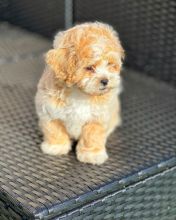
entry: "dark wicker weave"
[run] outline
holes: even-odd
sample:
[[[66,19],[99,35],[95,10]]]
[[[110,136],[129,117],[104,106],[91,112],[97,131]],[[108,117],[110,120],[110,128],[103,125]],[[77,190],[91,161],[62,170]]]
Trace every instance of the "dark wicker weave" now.
[[[48,37],[53,37],[54,33],[59,29],[63,29],[65,24],[64,17],[64,1],[62,0],[54,0],[50,1],[46,0],[36,0],[32,1],[28,0],[1,0],[0,3],[0,18],[13,24],[15,24],[22,27],[34,32],[44,35]]]
[[[43,39],[7,25],[0,25],[0,54],[4,55],[0,59],[0,174],[0,219],[76,219],[135,219],[155,219],[159,220],[176,219],[175,192],[174,186],[176,181],[175,169],[176,161],[176,90],[163,83],[159,83],[153,80],[127,70],[124,71],[124,92],[122,96],[123,126],[115,131],[110,138],[107,145],[110,158],[104,165],[94,166],[80,163],[76,160],[75,153],[71,152],[68,156],[54,157],[42,154],[39,147],[42,137],[37,125],[37,119],[34,107],[34,97],[37,82],[44,67],[42,54],[50,47],[50,43]],[[23,41],[27,48],[25,53]]]
[[[66,220],[74,219],[77,220],[101,220],[105,219],[118,220],[116,219],[125,220],[139,220],[143,219],[154,220],[159,220],[163,219],[168,220],[176,220],[176,202],[175,198],[176,192],[176,167],[151,177],[144,181],[140,181],[136,184],[135,184],[97,200],[71,212],[65,214],[59,219]]]
[[[93,20],[103,21],[113,25],[118,31],[122,40],[127,53],[127,62],[128,66],[141,70],[141,73],[145,73],[168,82],[173,85],[176,85],[176,76],[175,72],[176,66],[176,0],[96,0],[92,1],[88,0],[73,0],[74,4],[74,18],[73,20],[75,23]],[[26,0],[4,0],[0,2],[0,19],[3,19],[15,24],[49,37],[53,37],[54,33],[59,29],[63,29],[65,21],[64,14],[65,9],[64,0],[54,0],[50,1],[46,0],[38,0],[34,1]]]
[[[76,0],[75,13],[75,21],[81,22],[93,20],[98,20],[110,23],[118,30],[127,51],[127,62],[129,66],[137,68],[145,72],[150,75],[168,82],[176,86],[176,75],[175,71],[176,67],[176,1],[174,0],[110,0],[96,0],[92,1],[88,0]]]

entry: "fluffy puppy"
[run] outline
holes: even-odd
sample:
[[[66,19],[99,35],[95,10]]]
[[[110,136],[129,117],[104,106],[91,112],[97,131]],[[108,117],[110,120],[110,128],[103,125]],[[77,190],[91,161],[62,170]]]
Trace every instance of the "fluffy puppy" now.
[[[124,51],[119,40],[117,33],[108,25],[96,22],[78,25],[66,31],[60,32],[56,35],[52,49],[46,54],[46,67],[38,85],[38,89],[35,100],[37,112],[39,119],[39,124],[44,136],[44,140],[41,146],[42,151],[47,154],[54,155],[61,155],[66,154],[70,151],[72,140],[77,140],[76,154],[79,161],[94,164],[101,164],[106,161],[108,157],[105,146],[107,138],[112,131],[121,123],[120,110],[120,105],[118,95],[121,89],[121,83],[120,72],[124,55]]]

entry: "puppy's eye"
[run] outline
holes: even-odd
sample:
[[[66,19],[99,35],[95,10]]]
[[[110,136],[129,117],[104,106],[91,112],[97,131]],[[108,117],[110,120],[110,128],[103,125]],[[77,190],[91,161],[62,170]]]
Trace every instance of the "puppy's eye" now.
[[[109,62],[108,65],[108,69],[113,72],[118,72],[120,70],[120,66],[118,64]]]
[[[88,66],[84,68],[86,69],[86,70],[91,72],[95,72],[95,70],[93,66]]]
[[[113,66],[114,68],[115,64],[111,62],[110,62],[108,62],[108,66]]]

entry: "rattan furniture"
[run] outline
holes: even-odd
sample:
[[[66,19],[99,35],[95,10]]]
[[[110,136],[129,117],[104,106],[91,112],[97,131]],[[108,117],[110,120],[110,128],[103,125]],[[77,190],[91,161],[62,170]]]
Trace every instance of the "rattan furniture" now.
[[[112,134],[107,143],[110,158],[104,165],[96,166],[81,163],[76,160],[74,147],[70,155],[59,157],[54,157],[42,154],[39,147],[42,140],[42,136],[38,128],[34,104],[34,98],[37,83],[44,67],[43,55],[51,46],[51,40],[4,22],[0,22],[0,29],[0,220],[55,219],[68,220],[101,220],[106,219],[113,220],[176,220],[176,95],[174,70],[169,71],[168,66],[161,62],[164,73],[158,74],[159,70],[155,72],[156,67],[152,70],[145,65],[151,52],[148,47],[143,55],[141,47],[137,48],[137,39],[129,49],[130,42],[126,32],[127,23],[123,24],[122,35],[126,38],[127,55],[129,53],[127,60],[128,67],[136,67],[139,71],[135,71],[130,68],[123,68],[123,79],[124,91],[121,96],[123,125]],[[82,3],[82,12],[85,12],[85,2],[77,1],[76,21],[89,19],[88,15],[80,12]],[[145,75],[144,73],[163,79],[167,76],[167,83]],[[166,50],[169,57],[172,53],[170,45]],[[134,36],[132,26],[129,30],[130,36]],[[8,20],[8,15],[4,12],[3,19]],[[143,38],[144,46],[149,42]],[[97,8],[100,1],[94,1]],[[135,9],[135,3],[128,1],[132,5]],[[154,56],[158,53],[155,46]],[[145,1],[150,3],[148,8],[154,1]],[[10,6],[6,4],[1,10]],[[139,9],[138,1],[134,1]],[[89,20],[93,19],[93,11]],[[171,41],[176,41],[172,35]],[[157,46],[157,39],[153,44]],[[46,25],[43,30],[47,32]],[[142,59],[138,62],[140,54]],[[171,3],[164,1],[166,5]],[[103,6],[99,9],[104,10]]]

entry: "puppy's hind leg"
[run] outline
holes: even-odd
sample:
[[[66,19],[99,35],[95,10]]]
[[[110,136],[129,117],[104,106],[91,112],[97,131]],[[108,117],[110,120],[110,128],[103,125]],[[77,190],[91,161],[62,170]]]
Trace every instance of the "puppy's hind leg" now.
[[[81,136],[77,146],[77,157],[79,161],[87,163],[96,164],[101,164],[106,161],[108,157],[105,146],[106,142],[106,136],[104,127],[98,122],[91,122],[89,123],[88,123],[83,127]]]
[[[66,130],[62,122],[58,120],[52,120],[50,121],[40,121],[40,126],[44,136],[44,140],[42,144],[41,145],[41,149],[45,154],[54,155],[60,155],[67,154],[71,149],[71,142]]]

